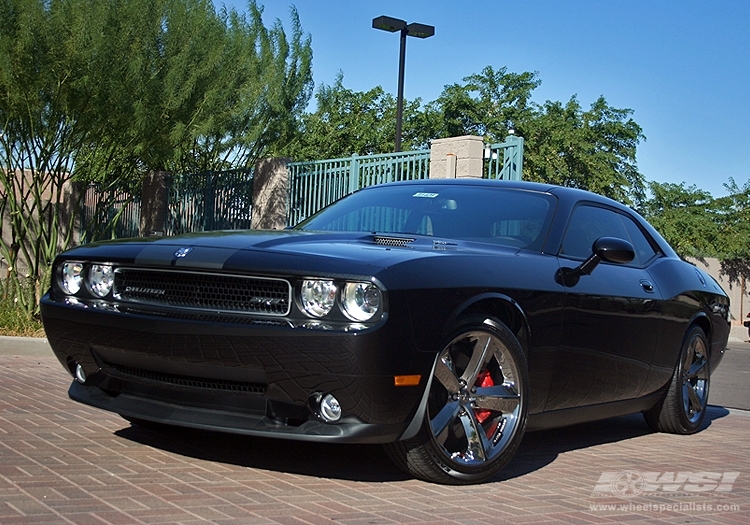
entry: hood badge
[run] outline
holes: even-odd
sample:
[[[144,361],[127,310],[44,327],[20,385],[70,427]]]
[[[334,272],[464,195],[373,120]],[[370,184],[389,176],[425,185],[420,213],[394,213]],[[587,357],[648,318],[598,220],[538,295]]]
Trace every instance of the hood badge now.
[[[173,255],[177,258],[183,258],[189,254],[193,249],[192,247],[185,247],[178,249]]]

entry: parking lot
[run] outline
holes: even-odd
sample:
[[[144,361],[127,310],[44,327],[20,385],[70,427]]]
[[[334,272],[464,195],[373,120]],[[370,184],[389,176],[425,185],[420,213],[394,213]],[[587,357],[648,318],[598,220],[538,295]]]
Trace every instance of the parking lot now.
[[[527,434],[519,454],[493,482],[471,487],[438,486],[411,479],[393,466],[379,447],[321,445],[223,435],[197,431],[134,428],[119,416],[75,403],[66,396],[70,378],[50,353],[20,350],[0,353],[0,524],[74,524],[362,524],[429,523],[456,524],[621,522],[635,520],[653,523],[750,523],[750,412],[712,406],[703,430],[692,437],[650,433],[639,414],[556,430]]]

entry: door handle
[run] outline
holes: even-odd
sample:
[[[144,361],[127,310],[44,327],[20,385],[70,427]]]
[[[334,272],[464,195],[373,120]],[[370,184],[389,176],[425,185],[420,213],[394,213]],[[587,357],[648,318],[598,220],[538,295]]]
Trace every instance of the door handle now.
[[[646,280],[641,280],[640,283],[645,292],[652,293],[654,292],[654,287],[652,283],[650,281]]]

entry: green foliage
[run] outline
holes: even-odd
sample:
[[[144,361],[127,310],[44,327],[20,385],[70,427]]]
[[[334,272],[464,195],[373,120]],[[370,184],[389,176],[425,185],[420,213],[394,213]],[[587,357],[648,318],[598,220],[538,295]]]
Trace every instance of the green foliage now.
[[[24,302],[33,299],[35,292],[32,284],[26,283],[19,289],[16,282],[8,280],[0,280],[0,335],[11,336],[44,337],[44,331],[40,320],[25,308],[23,306]]]
[[[8,266],[10,280],[31,279],[37,291],[54,254],[69,245],[77,204],[71,181],[97,182],[108,188],[137,183],[147,171],[195,172],[253,165],[258,158],[274,153],[293,136],[312,90],[310,39],[302,33],[296,11],[292,10],[292,31],[288,37],[279,21],[267,28],[262,21],[262,8],[250,0],[247,15],[224,9],[217,13],[210,0],[0,0],[0,213],[6,217],[0,251]],[[38,292],[32,301],[22,294],[17,297],[27,311],[37,310]]]
[[[567,103],[548,101],[541,105],[531,102],[532,91],[542,83],[533,72],[512,73],[503,68],[496,70],[489,66],[480,73],[463,78],[463,84],[447,85],[433,108],[439,113],[439,136],[443,137],[470,134],[482,136],[489,142],[502,142],[512,128],[525,139],[524,156],[524,179],[586,189],[629,204],[640,202],[645,196],[644,180],[636,165],[636,146],[644,137],[642,130],[631,118],[632,110],[610,107],[602,96],[585,112],[574,95]]]
[[[653,182],[649,184],[651,197],[643,202],[641,212],[682,257],[701,259],[712,256],[720,260],[720,273],[727,277],[730,285],[735,284],[742,286],[750,277],[750,180],[740,187],[731,177],[725,187],[730,194],[724,197],[716,198],[692,185]]]
[[[289,145],[282,153],[295,160],[314,160],[347,157],[355,154],[364,155],[391,152],[395,146],[396,99],[379,86],[365,92],[357,92],[343,87],[343,77],[340,73],[332,86],[322,84],[315,93],[317,111],[303,115],[301,129],[296,141]],[[420,149],[426,146],[424,113],[420,112],[420,100],[405,103],[403,113],[403,146],[405,150]]]
[[[525,140],[524,179],[585,189],[631,205],[642,201],[645,196],[645,182],[636,165],[636,146],[644,138],[641,128],[630,117],[632,110],[612,108],[602,96],[594,102],[587,111],[583,110],[575,96],[566,103],[548,101],[535,109],[531,119],[521,123]]]
[[[719,225],[721,242],[721,273],[728,278],[730,285],[737,284],[744,288],[750,277],[750,181],[745,182],[741,188],[731,177],[725,187],[730,195],[715,200],[720,211],[720,218]]]
[[[476,135],[484,137],[487,142],[502,142],[512,127],[523,136],[523,126],[534,118],[534,108],[530,101],[532,91],[542,83],[534,72],[509,73],[506,68],[495,69],[488,65],[481,73],[468,76],[463,79],[463,84],[447,85],[433,107],[438,114],[439,127],[438,132],[439,137],[446,137],[466,135]]]
[[[686,187],[684,183],[680,184],[650,182],[649,187],[652,197],[644,202],[640,210],[644,216],[682,257],[693,257],[698,258],[719,256],[719,226],[714,201],[711,194],[693,185]]]
[[[310,38],[303,35],[296,12],[292,10],[292,32],[289,38],[278,20],[271,28],[264,27],[261,7],[251,0],[246,14],[224,9],[216,13],[210,0],[134,0],[118,4],[100,0],[111,9],[103,23],[107,40],[102,47],[102,56],[109,64],[94,68],[100,74],[103,87],[92,93],[97,107],[105,109],[97,123],[100,133],[87,152],[82,176],[98,181],[113,174],[142,174],[148,171],[195,172],[249,166],[290,140],[296,131],[299,119],[310,97],[312,84]]]
[[[532,93],[542,83],[534,72],[515,73],[487,66],[482,72],[464,78],[462,83],[447,85],[437,100],[423,106],[419,100],[405,102],[403,134],[404,150],[425,148],[431,139],[465,135],[480,135],[489,143],[503,142],[511,129],[525,138],[524,179],[588,189],[628,204],[639,203],[645,196],[645,182],[636,165],[636,146],[644,137],[642,129],[632,120],[632,110],[613,108],[602,96],[585,111],[574,96],[566,103],[548,101],[541,105],[532,102]],[[396,100],[379,86],[366,92],[355,92],[344,87],[340,76],[333,86],[322,86],[316,94],[318,105],[316,112],[303,116],[303,131],[299,140],[284,153],[296,160],[314,160],[358,154],[385,153],[393,150]]]

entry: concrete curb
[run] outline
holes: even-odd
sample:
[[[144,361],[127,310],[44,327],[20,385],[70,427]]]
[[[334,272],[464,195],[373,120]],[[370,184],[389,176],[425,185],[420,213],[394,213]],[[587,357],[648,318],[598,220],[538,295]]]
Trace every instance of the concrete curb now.
[[[53,353],[47,339],[43,338],[24,337],[0,336],[0,355],[52,356]]]

